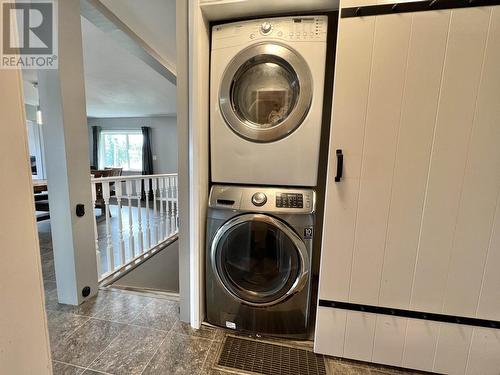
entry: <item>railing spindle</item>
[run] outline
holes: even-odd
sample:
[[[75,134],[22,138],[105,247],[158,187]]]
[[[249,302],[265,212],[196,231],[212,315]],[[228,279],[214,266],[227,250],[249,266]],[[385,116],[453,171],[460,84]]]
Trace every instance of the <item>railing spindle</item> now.
[[[93,181],[91,184],[92,196],[92,201],[93,209],[92,207],[93,217],[93,224],[94,228],[95,244],[96,258],[97,270],[97,274],[99,280],[101,273],[101,258],[98,239],[97,221],[96,204],[96,196],[97,198],[96,189],[96,185]]]
[[[154,239],[155,243],[159,243],[159,238],[158,219],[159,221],[158,215],[157,202],[158,184],[158,180],[155,176],[152,180],[153,194],[153,199],[154,219]]]
[[[128,202],[129,226],[129,254],[131,258],[135,257],[135,245],[134,241],[133,222],[132,197],[133,198],[132,184],[132,180],[127,180],[126,183],[126,190]]]
[[[164,219],[165,221],[164,212],[164,203],[163,205],[165,190],[165,185],[164,180],[163,178],[159,178],[159,189],[160,197],[159,202],[160,206],[160,210],[159,237],[162,241],[165,237],[165,228],[164,226],[165,224]]]
[[[142,195],[142,179],[137,179],[135,182],[136,191],[137,205],[137,211],[138,231],[137,235],[138,239],[138,254],[142,254],[144,250],[144,246],[143,237],[144,236],[142,226],[142,205],[141,201]]]
[[[107,249],[107,263],[108,267],[107,271],[111,273],[114,269],[114,251],[113,247],[111,231],[110,212],[109,202],[110,194],[110,181],[102,181],[102,190],[103,198],[105,209],[104,216],[105,214],[106,227]]]
[[[167,176],[165,179],[164,177],[165,191],[165,237],[171,236],[170,235],[171,231],[170,218],[170,186],[169,179]]]
[[[175,228],[175,232],[178,232],[178,181],[177,176],[173,176],[174,188],[173,187],[174,195],[174,212]]]
[[[168,235],[170,236],[175,231],[174,226],[174,191],[172,179],[169,177],[167,177],[168,185]]]
[[[147,249],[151,248],[151,237],[150,216],[149,208],[150,190],[150,179],[148,178],[144,180],[145,197],[146,203],[145,201],[146,211],[146,239]]]
[[[123,231],[122,205],[123,192],[122,183],[121,181],[115,181],[115,195],[117,200],[118,220],[119,243],[121,262],[121,264],[125,264],[126,260],[125,245]]]

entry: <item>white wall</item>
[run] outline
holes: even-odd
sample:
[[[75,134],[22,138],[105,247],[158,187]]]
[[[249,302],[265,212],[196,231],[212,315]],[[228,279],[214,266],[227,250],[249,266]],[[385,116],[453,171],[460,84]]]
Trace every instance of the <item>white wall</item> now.
[[[130,118],[88,118],[89,132],[89,157],[91,164],[93,164],[92,155],[92,126],[101,126],[103,130],[110,129],[139,129],[143,126],[149,126],[152,130],[152,153],[157,159],[153,161],[154,173],[177,173],[178,150],[177,133],[177,118],[174,116],[160,116],[158,117]]]
[[[112,284],[116,286],[138,288],[143,288],[163,291],[175,293],[179,293],[179,242],[176,241],[164,249],[154,254],[152,258],[137,267]]]

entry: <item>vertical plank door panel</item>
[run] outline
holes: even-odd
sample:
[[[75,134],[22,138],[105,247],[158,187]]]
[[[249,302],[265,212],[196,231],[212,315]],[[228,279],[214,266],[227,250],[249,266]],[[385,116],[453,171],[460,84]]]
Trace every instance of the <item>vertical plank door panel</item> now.
[[[493,11],[485,51],[483,69],[477,100],[472,133],[470,141],[460,205],[456,225],[443,309],[444,313],[462,316],[475,316],[484,272],[485,262],[492,232],[497,198],[500,187],[500,31],[500,7],[496,8],[485,8],[485,10]],[[497,299],[500,300],[500,283],[497,287]],[[500,306],[497,311],[497,318],[500,318]]]
[[[337,53],[334,108],[332,116],[332,132],[330,145],[329,169],[327,186],[323,242],[322,247],[320,279],[320,298],[347,301],[348,295],[357,205],[362,148],[372,55],[373,36],[375,24],[375,18],[350,18],[340,20]],[[337,163],[335,149],[342,148],[344,155],[344,178],[338,184],[334,180]]]
[[[390,197],[401,111],[401,103],[405,80],[411,26],[412,14],[398,14],[376,17],[376,23],[372,67],[364,143],[355,239],[349,298],[351,302],[376,305],[378,301],[386,231]]]
[[[412,319],[408,319],[408,325],[407,325],[402,367],[418,369],[426,371],[432,371],[434,362],[434,358],[439,332],[440,323],[429,321]]]
[[[409,319],[399,317],[384,315],[377,315],[372,360],[373,362],[395,366],[402,366],[402,362],[406,328]]]
[[[500,330],[481,328],[475,328],[473,334],[466,374],[469,375],[475,375],[479,374],[484,375],[498,375],[500,371]]]
[[[347,317],[344,348],[344,356],[348,358],[365,361],[372,361],[373,344],[377,315],[375,314],[363,313],[355,311],[347,311]]]
[[[441,323],[435,356],[433,372],[457,375],[465,373],[466,366],[470,343],[472,336],[473,327],[461,325]]]
[[[496,212],[489,244],[484,273],[477,311],[476,315],[485,319],[500,320],[500,273],[498,267],[500,263],[500,197],[497,197]]]
[[[316,321],[317,326],[322,328],[320,333],[317,329],[314,344],[314,348],[315,352],[334,356],[342,357],[344,354],[345,328],[346,328],[347,310],[336,309],[325,307],[318,307]]]
[[[475,103],[477,95],[489,20],[489,10],[478,8],[452,10],[443,78],[438,110],[436,129],[432,153],[420,242],[411,302],[412,309],[436,312],[441,312],[442,308],[451,249],[462,188],[469,142],[472,126]]]
[[[409,50],[405,89],[403,98],[400,131],[393,180],[384,263],[379,301],[379,305],[403,308],[408,308],[414,271],[426,186],[442,71],[446,43],[449,23],[450,11],[442,12],[423,12],[414,14]]]

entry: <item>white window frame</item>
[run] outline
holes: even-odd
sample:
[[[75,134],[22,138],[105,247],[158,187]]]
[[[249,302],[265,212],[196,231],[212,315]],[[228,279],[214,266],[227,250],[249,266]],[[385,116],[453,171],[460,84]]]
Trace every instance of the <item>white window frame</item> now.
[[[99,157],[98,159],[99,163],[98,168],[103,169],[109,167],[114,167],[112,166],[106,166],[104,163],[105,159],[104,154],[104,136],[107,135],[119,134],[120,135],[127,135],[127,151],[129,147],[129,140],[128,135],[142,135],[141,129],[102,129],[100,133],[100,138],[98,143],[99,147],[98,151]],[[141,169],[123,169],[124,172],[142,172],[143,165],[141,159]],[[128,163],[130,167],[130,159]]]

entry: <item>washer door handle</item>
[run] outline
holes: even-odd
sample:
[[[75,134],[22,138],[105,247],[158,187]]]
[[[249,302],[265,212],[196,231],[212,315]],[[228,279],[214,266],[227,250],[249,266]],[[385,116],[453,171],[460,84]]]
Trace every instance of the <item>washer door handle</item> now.
[[[306,284],[308,279],[309,271],[304,267],[302,270],[301,275],[297,278],[295,283],[294,283],[290,289],[286,294],[288,296],[292,295],[301,291]],[[308,263],[308,260],[305,261]],[[308,264],[307,267],[309,267]]]

